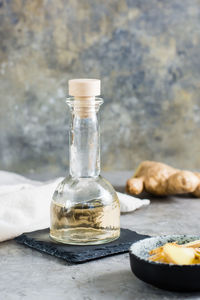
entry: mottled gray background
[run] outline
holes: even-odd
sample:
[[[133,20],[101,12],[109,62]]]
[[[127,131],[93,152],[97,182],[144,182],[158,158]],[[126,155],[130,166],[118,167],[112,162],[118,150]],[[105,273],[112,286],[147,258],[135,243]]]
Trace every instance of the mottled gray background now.
[[[200,169],[200,101],[199,97],[200,85],[200,0],[194,0],[100,0],[67,0],[6,0],[0,2],[0,92],[0,168],[30,175],[36,173],[63,174],[68,166],[68,139],[67,135],[69,114],[66,107],[65,100],[68,79],[80,77],[102,78],[102,93],[106,103],[101,108],[102,154],[102,169],[107,170],[133,170],[141,160],[148,159],[160,160],[183,168]]]

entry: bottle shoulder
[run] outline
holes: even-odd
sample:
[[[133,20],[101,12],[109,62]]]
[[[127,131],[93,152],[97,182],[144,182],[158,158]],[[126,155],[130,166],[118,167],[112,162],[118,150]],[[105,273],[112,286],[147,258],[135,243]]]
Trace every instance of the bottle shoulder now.
[[[60,202],[64,202],[68,200],[75,202],[84,202],[91,201],[95,199],[102,199],[103,202],[112,202],[114,199],[118,201],[117,195],[114,189],[110,183],[104,178],[101,175],[97,177],[87,178],[79,178],[67,177],[59,184],[54,193],[53,197],[53,201]]]

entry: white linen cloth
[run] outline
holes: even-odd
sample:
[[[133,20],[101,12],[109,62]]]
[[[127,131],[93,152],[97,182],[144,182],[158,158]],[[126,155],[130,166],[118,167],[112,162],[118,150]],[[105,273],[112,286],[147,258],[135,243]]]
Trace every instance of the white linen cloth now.
[[[3,241],[14,238],[22,233],[47,228],[50,224],[50,215],[49,215],[51,199],[54,191],[63,178],[58,178],[54,180],[46,182],[40,182],[31,180],[11,172],[0,171],[0,242]],[[120,203],[120,209],[122,213],[134,211],[135,210],[150,203],[148,199],[141,200],[137,198],[117,192]]]

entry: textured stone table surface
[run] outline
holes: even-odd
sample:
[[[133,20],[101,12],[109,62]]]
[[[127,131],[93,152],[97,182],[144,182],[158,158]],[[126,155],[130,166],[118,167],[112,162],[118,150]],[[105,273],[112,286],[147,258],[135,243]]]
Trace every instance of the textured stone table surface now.
[[[161,290],[146,284],[135,277],[130,270],[128,254],[114,256],[79,265],[69,265],[61,260],[55,258],[30,249],[18,244],[14,241],[9,241],[0,244],[0,299],[12,299],[16,300],[21,299],[34,299],[41,300],[48,299],[87,300],[110,299],[166,299],[200,299],[200,293],[184,294],[174,293]],[[132,213],[121,216],[121,227],[128,228],[143,233],[154,235],[160,234],[177,233],[199,234],[200,230],[200,222],[199,218],[200,204],[200,200],[192,198],[171,197],[160,199],[152,199],[150,206],[141,209]],[[123,191],[126,179],[130,176],[131,172],[107,173],[106,178],[111,181],[117,190]]]

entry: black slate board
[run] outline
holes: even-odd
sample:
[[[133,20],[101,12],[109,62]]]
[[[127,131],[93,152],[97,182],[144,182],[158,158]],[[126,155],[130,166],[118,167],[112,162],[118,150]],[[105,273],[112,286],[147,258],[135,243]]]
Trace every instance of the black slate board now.
[[[68,245],[63,244],[54,242],[49,236],[49,229],[43,229],[45,230],[34,231],[36,232],[25,233],[15,239],[18,243],[23,244],[27,246],[37,250],[62,259],[70,263],[83,263],[92,260],[122,253],[128,252],[129,249],[132,243],[150,236],[145,235],[141,235],[133,231],[126,229],[121,229],[121,234],[119,239],[107,244],[99,245],[82,246]]]

